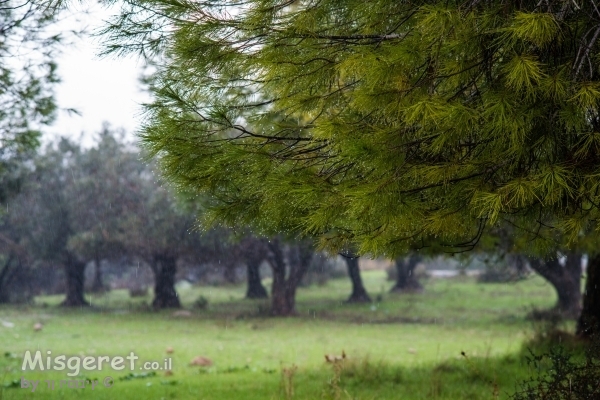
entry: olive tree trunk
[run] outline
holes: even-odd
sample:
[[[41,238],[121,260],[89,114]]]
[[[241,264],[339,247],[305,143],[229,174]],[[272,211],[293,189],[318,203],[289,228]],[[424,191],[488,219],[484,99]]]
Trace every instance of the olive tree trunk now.
[[[10,303],[10,289],[11,277],[14,271],[17,267],[17,263],[14,263],[15,257],[11,252],[7,258],[4,265],[0,271],[0,303]]]
[[[246,298],[251,299],[264,299],[269,297],[266,290],[262,283],[260,275],[260,260],[247,260],[247,287]]]
[[[419,255],[413,254],[406,258],[399,258],[395,260],[397,273],[396,282],[390,291],[400,293],[409,292],[407,293],[421,292],[423,291],[423,287],[414,275],[414,271],[417,265],[422,259]]]
[[[564,317],[576,319],[579,315],[581,310],[581,254],[569,253],[566,260],[565,265],[561,265],[558,258],[547,260],[529,259],[530,267],[551,284],[557,293],[557,302],[554,308]]]
[[[97,256],[94,260],[94,268],[95,266],[93,282],[91,288],[90,287],[91,292],[98,293],[106,292],[107,288],[104,284],[101,265],[101,261]]]
[[[352,283],[352,292],[350,296],[347,300],[348,303],[364,303],[371,302],[371,299],[368,294],[363,284],[360,272],[359,263],[359,257],[342,255],[346,262],[349,276]]]
[[[297,288],[308,268],[313,254],[312,250],[307,244],[303,243],[291,247],[289,257],[290,262],[289,269],[289,273],[286,278],[286,264],[284,260],[283,251],[278,239],[275,239],[269,242],[270,255],[269,259],[273,272],[273,278],[271,298],[272,304],[271,312],[273,316],[290,316],[296,314],[295,303],[295,296]]]
[[[86,264],[70,254],[65,257],[64,265],[66,282],[66,298],[61,304],[62,306],[69,307],[76,307],[87,306],[90,304],[85,301],[84,295],[85,273],[85,268]]]
[[[167,255],[159,255],[155,256],[151,265],[155,277],[154,296],[152,307],[155,309],[176,308],[180,308],[181,305],[175,289],[175,277],[177,270],[175,257]]]

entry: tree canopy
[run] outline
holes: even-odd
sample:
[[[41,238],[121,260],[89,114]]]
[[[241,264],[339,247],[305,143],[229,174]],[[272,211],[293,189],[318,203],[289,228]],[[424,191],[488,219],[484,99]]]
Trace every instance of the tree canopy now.
[[[60,35],[56,34],[49,34],[46,28],[56,20],[57,8],[50,6],[42,1],[24,1],[4,0],[0,5],[0,201],[4,201],[18,186],[19,168],[23,161],[30,157],[30,151],[37,147],[41,127],[53,121],[56,106],[53,95],[53,87],[57,82],[55,58]]]
[[[394,256],[432,239],[453,251],[472,247],[486,227],[508,222],[532,238],[542,237],[545,231],[557,231],[571,239],[596,229],[599,212],[600,135],[599,10],[595,2],[549,1],[336,1],[332,0],[306,1],[246,0],[241,2],[168,0],[133,0],[124,3],[121,14],[106,30],[107,52],[134,52],[154,62],[157,69],[150,84],[156,100],[148,106],[148,120],[142,132],[143,142],[160,157],[169,178],[187,189],[210,195],[207,204],[214,220],[230,224],[245,224],[267,232],[299,232],[320,237],[323,245],[332,249],[355,245],[359,252]]]

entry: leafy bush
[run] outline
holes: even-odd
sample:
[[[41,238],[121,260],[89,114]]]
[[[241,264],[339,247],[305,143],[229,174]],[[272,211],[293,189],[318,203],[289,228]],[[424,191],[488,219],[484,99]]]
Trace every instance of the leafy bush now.
[[[566,350],[562,345],[553,347],[546,353],[537,355],[530,351],[527,361],[535,375],[521,384],[521,389],[512,396],[512,400],[587,400],[600,399],[600,343],[596,339],[586,350],[584,360],[577,360],[572,351]]]
[[[201,295],[196,300],[193,305],[195,307],[193,308],[204,310],[208,308],[209,302],[207,298]]]

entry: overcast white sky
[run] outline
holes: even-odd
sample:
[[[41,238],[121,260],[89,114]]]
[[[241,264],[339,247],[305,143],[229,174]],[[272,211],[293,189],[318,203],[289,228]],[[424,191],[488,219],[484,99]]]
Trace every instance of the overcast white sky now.
[[[86,35],[72,40],[73,44],[64,47],[62,53],[56,59],[62,81],[56,89],[56,98],[60,108],[74,108],[81,112],[81,116],[60,111],[55,124],[46,130],[49,134],[46,140],[61,134],[78,139],[83,132],[84,143],[90,144],[94,133],[99,131],[104,121],[109,122],[114,128],[123,127],[132,138],[141,120],[141,103],[148,100],[148,96],[141,91],[138,82],[138,77],[141,71],[141,65],[139,61],[132,58],[99,57],[100,47],[99,39]],[[83,13],[83,7],[62,20],[56,28],[62,31],[78,29],[85,25],[92,31],[101,26],[110,14],[98,6],[86,4],[85,8],[90,10],[88,14]]]

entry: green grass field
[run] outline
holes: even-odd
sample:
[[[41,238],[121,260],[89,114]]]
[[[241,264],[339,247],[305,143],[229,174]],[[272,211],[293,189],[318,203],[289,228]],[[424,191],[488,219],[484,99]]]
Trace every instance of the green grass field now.
[[[504,399],[515,390],[517,383],[528,376],[529,370],[524,360],[524,343],[532,337],[537,328],[525,316],[534,308],[547,308],[554,304],[555,296],[551,287],[536,277],[510,284],[477,284],[470,278],[428,279],[424,294],[396,295],[386,293],[390,285],[383,271],[364,272],[365,285],[376,302],[366,305],[347,305],[343,303],[351,287],[346,279],[334,280],[321,287],[300,288],[298,294],[298,317],[277,319],[266,316],[267,302],[243,300],[245,287],[179,287],[182,304],[193,314],[186,317],[175,317],[172,311],[156,313],[147,308],[150,297],[130,299],[126,291],[116,291],[91,299],[92,309],[67,310],[56,307],[61,296],[38,298],[34,306],[0,308],[0,320],[15,326],[0,325],[2,385],[1,399],[278,399]],[[140,358],[135,371],[123,370],[81,371],[78,377],[68,378],[65,371],[20,371],[23,357],[26,350],[68,356],[126,356],[132,351]],[[172,357],[172,376],[158,370],[154,375],[138,370],[142,361],[162,361],[167,357]],[[100,380],[95,389],[58,388],[60,379]],[[343,351],[349,356],[342,366],[325,363],[324,354],[339,354]],[[41,381],[35,392],[20,388],[20,378]],[[215,363],[210,367],[189,366],[195,356],[207,357]],[[191,305],[201,295],[209,300],[207,310],[195,310]],[[111,388],[104,387],[102,381],[108,375],[115,379]],[[34,331],[33,325],[39,322],[45,325],[41,331]],[[54,390],[47,387],[46,380],[56,381]],[[165,354],[168,347],[173,347],[173,354]]]

